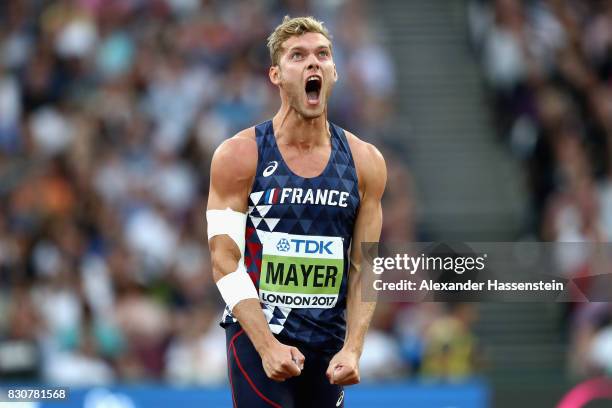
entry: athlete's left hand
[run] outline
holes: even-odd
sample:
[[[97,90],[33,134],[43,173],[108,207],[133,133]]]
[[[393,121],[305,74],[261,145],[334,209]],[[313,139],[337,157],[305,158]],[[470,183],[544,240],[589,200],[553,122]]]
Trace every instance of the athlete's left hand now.
[[[360,382],[359,367],[359,355],[355,352],[346,349],[342,349],[333,357],[329,364],[326,375],[331,384],[341,385],[344,386],[356,384]]]

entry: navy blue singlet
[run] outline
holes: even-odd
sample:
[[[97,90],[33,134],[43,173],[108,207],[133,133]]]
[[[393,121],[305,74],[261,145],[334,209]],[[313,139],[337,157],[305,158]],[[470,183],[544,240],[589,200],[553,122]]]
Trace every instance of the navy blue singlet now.
[[[351,152],[343,129],[330,123],[331,153],[326,167],[318,177],[306,178],[294,174],[285,163],[277,146],[271,120],[255,127],[258,150],[257,171],[249,198],[244,261],[246,269],[258,291],[262,308],[272,332],[279,337],[326,351],[335,352],[343,346],[346,328],[345,315],[349,265],[349,253],[354,225],[360,201],[357,174]],[[236,321],[226,306],[223,322],[224,326]]]

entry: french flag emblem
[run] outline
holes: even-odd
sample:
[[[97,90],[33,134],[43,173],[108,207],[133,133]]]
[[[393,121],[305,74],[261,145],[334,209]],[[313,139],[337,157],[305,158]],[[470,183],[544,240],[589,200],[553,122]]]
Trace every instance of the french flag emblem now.
[[[278,203],[279,199],[279,189],[277,188],[274,188],[267,190],[264,196],[264,202],[267,204],[274,204]]]

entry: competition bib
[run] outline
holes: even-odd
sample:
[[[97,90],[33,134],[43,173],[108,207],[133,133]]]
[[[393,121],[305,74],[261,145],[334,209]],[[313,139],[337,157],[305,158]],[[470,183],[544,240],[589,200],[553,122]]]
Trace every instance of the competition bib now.
[[[260,300],[269,305],[293,308],[333,308],[337,301],[343,276],[344,262],[343,245],[342,238],[338,237],[286,234],[288,233],[257,231],[263,246],[259,291]]]

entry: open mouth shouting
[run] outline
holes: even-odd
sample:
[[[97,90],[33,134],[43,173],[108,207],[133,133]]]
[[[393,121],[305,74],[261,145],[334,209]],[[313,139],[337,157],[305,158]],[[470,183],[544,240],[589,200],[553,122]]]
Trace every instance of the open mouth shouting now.
[[[322,84],[322,78],[318,75],[311,75],[306,78],[305,88],[306,96],[308,105],[317,105],[320,101],[320,96]]]

